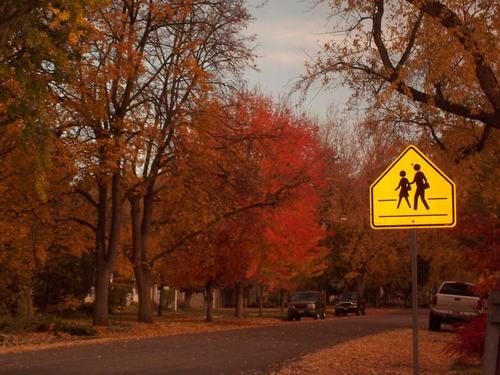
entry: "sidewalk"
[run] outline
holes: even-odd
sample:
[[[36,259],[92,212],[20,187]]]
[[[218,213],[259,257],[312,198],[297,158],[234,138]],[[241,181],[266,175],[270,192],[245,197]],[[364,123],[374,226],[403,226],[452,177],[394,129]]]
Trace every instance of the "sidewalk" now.
[[[311,375],[407,375],[413,374],[412,359],[412,329],[391,331],[354,340],[305,356],[298,361],[287,365],[272,375],[292,375],[296,374]],[[462,364],[457,363],[457,358],[445,353],[445,348],[453,339],[453,332],[430,332],[426,330],[419,330],[419,359],[420,373],[430,375],[452,374],[461,375],[481,375],[479,362],[474,362]]]

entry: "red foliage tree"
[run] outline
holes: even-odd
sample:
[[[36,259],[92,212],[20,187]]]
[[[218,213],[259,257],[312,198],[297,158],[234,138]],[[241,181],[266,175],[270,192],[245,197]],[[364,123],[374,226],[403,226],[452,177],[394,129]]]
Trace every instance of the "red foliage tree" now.
[[[302,272],[313,272],[319,269],[311,265],[323,255],[318,245],[320,239],[324,237],[324,230],[317,220],[317,210],[324,166],[324,155],[313,124],[304,118],[293,115],[290,110],[256,94],[247,94],[234,103],[230,111],[231,124],[212,134],[212,140],[204,139],[204,147],[210,147],[219,151],[207,154],[214,160],[210,165],[205,157],[204,168],[213,171],[207,175],[201,171],[195,175],[198,182],[206,175],[202,193],[207,197],[217,194],[220,198],[205,199],[205,208],[200,211],[200,217],[208,216],[214,218],[198,236],[169,259],[167,268],[180,287],[185,283],[205,288],[209,298],[213,287],[240,284],[250,279],[273,286],[286,287],[290,279]],[[221,196],[226,198],[222,212],[218,206]],[[207,309],[207,320],[212,320],[212,314]],[[211,302],[207,300],[207,307],[211,309]]]

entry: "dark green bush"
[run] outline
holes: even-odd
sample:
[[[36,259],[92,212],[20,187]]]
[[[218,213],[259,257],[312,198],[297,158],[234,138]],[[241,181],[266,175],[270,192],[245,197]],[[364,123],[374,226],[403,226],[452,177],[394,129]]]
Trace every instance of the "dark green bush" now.
[[[191,309],[190,305],[188,305],[190,304],[184,301],[182,301],[178,303],[178,308],[182,311],[190,311]]]
[[[84,314],[88,316],[92,316],[94,307],[94,303],[93,303],[85,302],[87,303],[83,303],[79,308],[79,311]]]
[[[126,306],[127,299],[127,295],[131,292],[131,287],[128,286],[112,285],[109,292],[109,307],[111,312],[117,308],[122,308]]]
[[[26,318],[0,317],[0,332],[7,333],[30,332],[45,332],[50,330],[49,327],[53,322],[55,318],[42,315],[35,315],[34,317]]]
[[[79,336],[95,336],[97,332],[94,327],[88,326],[83,326],[73,323],[58,322],[58,323],[54,325],[53,329],[54,333],[61,332],[69,333],[70,335]]]
[[[85,326],[73,325],[73,324],[66,327],[65,328],[65,332],[69,333],[70,335],[79,336],[94,336],[98,333],[97,332],[95,328],[90,326]]]
[[[55,328],[59,325],[63,324],[59,317],[58,318],[54,316],[48,315],[49,316],[42,315],[38,315],[35,319],[33,323],[33,331],[36,332],[53,332]]]
[[[24,331],[33,332],[47,332],[56,334],[59,332],[64,332],[76,336],[94,336],[98,333],[93,326],[85,326],[70,322],[65,322],[58,317],[51,315],[36,315],[33,319],[27,320],[16,320],[12,319],[8,320],[4,319],[0,321],[0,331],[7,333]]]

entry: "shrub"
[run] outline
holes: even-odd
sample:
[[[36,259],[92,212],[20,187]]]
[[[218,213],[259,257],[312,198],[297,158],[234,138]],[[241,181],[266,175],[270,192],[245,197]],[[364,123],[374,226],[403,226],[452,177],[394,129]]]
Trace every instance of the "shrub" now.
[[[79,311],[85,315],[90,316],[92,316],[94,307],[94,303],[86,302],[79,306]]]
[[[184,301],[182,301],[178,303],[178,308],[182,311],[187,311],[191,310],[191,308],[188,302]]]
[[[115,309],[125,307],[127,303],[127,295],[131,292],[131,288],[127,286],[111,285],[109,293],[109,306],[111,314]]]
[[[61,332],[69,333],[70,335],[81,336],[95,336],[97,332],[95,328],[90,326],[82,326],[72,323],[59,322],[54,325],[53,329],[54,333]]]
[[[51,332],[55,330],[55,326],[56,327],[60,325],[63,324],[60,319],[53,316],[47,315],[49,316],[41,315],[37,316],[33,323],[34,325],[33,331],[36,332]]]
[[[446,347],[446,352],[450,354],[455,354],[464,359],[469,358],[481,358],[483,355],[487,316],[484,314],[478,318],[474,319],[457,329],[455,339]]]
[[[59,318],[51,316],[39,316],[34,323],[33,332],[50,332],[56,334],[62,332],[69,333],[70,335],[81,336],[95,336],[97,332],[94,327],[88,326],[83,326],[72,323],[64,322]]]
[[[71,324],[71,325],[65,327],[65,332],[69,333],[70,335],[79,336],[95,336],[97,332],[95,328],[90,326],[83,326],[75,325]]]
[[[40,315],[38,314],[33,317],[27,318],[20,318],[6,317],[0,318],[0,332],[7,333],[36,332],[48,332],[58,319],[53,316]]]

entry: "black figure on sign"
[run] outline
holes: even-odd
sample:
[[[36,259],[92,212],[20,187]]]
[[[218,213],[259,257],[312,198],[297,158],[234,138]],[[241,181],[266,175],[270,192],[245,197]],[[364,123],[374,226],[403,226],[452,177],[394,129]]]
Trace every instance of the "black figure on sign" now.
[[[396,188],[396,192],[399,188],[400,189],[399,196],[399,200],[397,206],[398,209],[403,198],[405,199],[407,203],[409,208],[412,208],[408,199],[409,195],[409,190],[411,190],[411,186],[408,180],[405,176],[406,176],[406,173],[403,169],[400,173],[401,178],[399,184]]]
[[[416,211],[418,207],[418,200],[420,196],[420,198],[426,209],[430,209],[425,199],[425,190],[430,187],[426,177],[425,177],[424,173],[420,171],[420,165],[415,163],[414,168],[416,172],[413,181],[409,184],[416,184],[416,191],[414,197],[414,205],[413,207]]]

